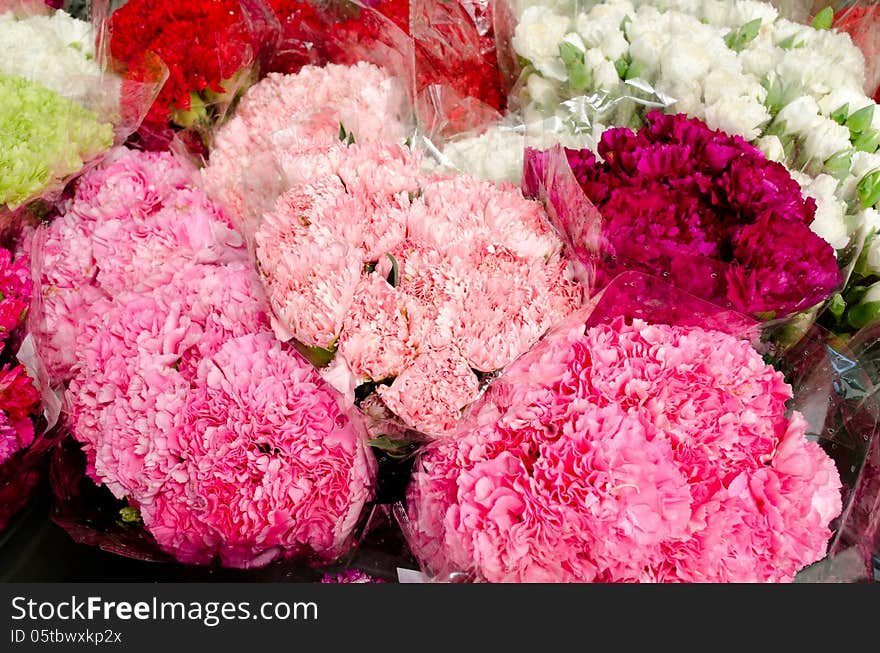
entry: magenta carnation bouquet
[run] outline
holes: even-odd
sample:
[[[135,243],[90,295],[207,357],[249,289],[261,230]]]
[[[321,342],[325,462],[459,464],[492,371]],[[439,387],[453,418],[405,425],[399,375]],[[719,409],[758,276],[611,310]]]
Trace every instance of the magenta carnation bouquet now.
[[[407,498],[406,525],[414,551],[432,577],[446,579],[462,574],[474,580],[496,582],[717,582],[790,581],[800,569],[824,557],[842,506],[841,479],[831,457],[807,435],[812,431],[801,412],[786,410],[794,392],[781,373],[767,364],[749,340],[735,334],[750,323],[680,293],[656,294],[657,284],[630,272],[614,281],[600,296],[503,372],[469,413],[454,435],[427,448],[417,462]]]
[[[800,187],[783,165],[766,159],[760,151],[740,138],[709,129],[703,122],[680,115],[664,115],[656,111],[647,115],[647,125],[635,133],[623,127],[604,131],[595,156],[590,150],[566,150],[562,161],[561,150],[527,153],[524,186],[526,193],[556,204],[551,211],[557,227],[568,237],[575,253],[601,287],[622,270],[633,269],[670,278],[671,282],[703,298],[764,319],[784,317],[822,303],[843,282],[832,247],[810,229],[816,210],[815,199],[803,197]],[[574,192],[579,185],[589,202],[580,203],[564,194]],[[578,185],[567,184],[563,178],[570,169]]]
[[[279,558],[335,559],[349,549],[364,506],[371,496],[375,462],[366,446],[367,432],[362,420],[296,351],[275,339],[269,324],[268,306],[242,240],[223,211],[193,185],[194,173],[169,154],[115,150],[101,166],[83,176],[58,218],[29,236],[40,299],[37,338],[56,381],[67,381],[65,423],[86,454],[88,475],[126,504],[120,514],[123,521],[141,523],[160,549],[182,562],[257,568]],[[94,533],[82,535],[82,523],[59,506],[55,517],[81,540],[95,541]]]

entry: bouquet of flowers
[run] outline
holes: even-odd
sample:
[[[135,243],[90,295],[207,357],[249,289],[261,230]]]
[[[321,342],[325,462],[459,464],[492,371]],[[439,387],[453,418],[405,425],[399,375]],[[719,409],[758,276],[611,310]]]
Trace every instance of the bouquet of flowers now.
[[[57,219],[29,235],[39,293],[40,328],[35,333],[55,381],[69,381],[65,394],[67,427],[86,453],[88,475],[125,503],[121,519],[140,522],[161,549],[183,562],[205,564],[217,560],[229,567],[259,567],[277,558],[300,557],[328,561],[348,550],[363,508],[371,496],[375,462],[367,448],[364,422],[295,350],[276,340],[269,327],[268,306],[241,239],[222,210],[193,185],[194,172],[170,155],[119,149],[81,179]],[[69,522],[61,507],[61,523],[77,535],[83,526]]]
[[[114,137],[114,121],[118,116],[117,87],[103,79],[101,69],[95,59],[94,33],[89,23],[75,19],[59,10],[51,15],[23,15],[7,11],[0,16],[0,172],[0,208],[4,215],[0,221],[0,228],[8,227],[12,220],[11,212],[34,199],[60,189],[67,180],[87,163],[112,146]]]
[[[22,361],[28,362],[25,354],[16,359],[16,353],[21,353],[24,338],[22,333],[31,299],[32,286],[26,258],[13,259],[12,251],[0,247],[0,533],[6,528],[11,518],[24,506],[41,475],[41,462],[46,448],[44,439],[39,437],[38,429],[48,425],[39,418],[42,400],[35,378],[38,372],[35,366],[28,367]]]
[[[556,206],[552,214],[558,228],[569,238],[582,263],[595,268],[596,283],[600,288],[624,269],[634,267],[648,273],[660,273],[679,286],[703,298],[764,319],[781,318],[823,302],[843,283],[833,248],[817,234],[815,200],[801,196],[800,188],[783,165],[766,159],[760,151],[740,138],[714,131],[696,119],[656,112],[647,115],[647,125],[636,133],[622,127],[605,131],[597,149],[600,159],[589,150],[528,151],[525,189],[533,196],[559,202],[561,193],[583,191],[589,201],[585,209],[569,211],[567,206]],[[578,183],[573,187],[557,177],[571,173]]]
[[[447,87],[455,92],[457,99],[474,98],[496,110],[502,110],[507,101],[497,61],[491,6],[486,0],[465,0],[441,3],[422,0],[381,0],[362,3],[354,0],[325,4],[304,0],[268,0],[281,24],[281,43],[272,57],[271,70],[286,73],[296,73],[304,64],[318,65],[329,62],[351,64],[361,60],[373,49],[402,44],[402,35],[412,40],[416,80],[416,91],[420,92],[429,87]]]
[[[785,410],[794,392],[781,373],[763,361],[747,321],[632,272],[620,276],[601,294],[510,367],[471,409],[454,435],[425,449],[417,462],[402,519],[427,573],[444,581],[460,576],[479,581],[724,582],[790,581],[800,569],[824,557],[842,506],[841,478],[831,458],[809,434],[823,431],[824,414],[810,426],[799,410]],[[827,395],[809,406],[829,405]]]
[[[277,334],[308,352],[340,390],[361,401],[378,401],[408,427],[437,438],[453,428],[462,409],[479,395],[482,380],[526,351],[553,323],[579,306],[582,293],[561,255],[561,243],[547,228],[540,205],[524,199],[518,189],[464,177],[440,177],[421,174],[418,154],[399,144],[402,123],[387,120],[381,130],[367,128],[376,115],[362,98],[386,104],[389,79],[379,69],[365,64],[347,67],[331,65],[324,68],[306,67],[296,76],[270,77],[247,92],[237,116],[220,132],[205,175],[208,188],[228,193],[244,175],[229,163],[245,161],[253,188],[270,188],[277,176],[283,179],[277,201],[252,220],[241,221],[253,235],[257,263],[273,309]],[[276,163],[281,173],[273,174],[273,166],[251,164],[258,153]],[[275,126],[286,126],[261,148],[253,148]],[[271,180],[265,181],[253,172],[262,170]]]
[[[149,110],[138,132],[138,141],[147,148],[165,149],[178,131],[186,144],[200,153],[204,152],[204,139],[210,136],[212,125],[220,121],[241,92],[257,79],[263,44],[272,42],[277,27],[269,9],[259,0],[214,0],[181,4],[172,0],[130,0],[110,15],[107,24],[111,67],[137,80],[148,81],[155,78],[156,57],[168,68],[167,79]]]

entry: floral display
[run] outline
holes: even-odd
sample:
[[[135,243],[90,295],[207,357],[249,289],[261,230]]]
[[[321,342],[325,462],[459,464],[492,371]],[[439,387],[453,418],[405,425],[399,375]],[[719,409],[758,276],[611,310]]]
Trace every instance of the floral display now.
[[[880,549],[880,62],[880,12],[869,2],[787,0],[0,0],[0,555],[6,580],[113,579],[310,582],[331,585],[410,583],[760,583],[876,581]]]
[[[582,294],[561,254],[561,243],[546,226],[540,204],[524,199],[518,189],[464,177],[436,177],[421,175],[418,155],[400,144],[399,124],[385,122],[383,130],[368,128],[375,115],[361,98],[386,101],[370,91],[361,72],[382,75],[375,66],[308,68],[293,76],[270,76],[246,94],[238,114],[217,137],[222,159],[213,158],[204,175],[209,189],[233,189],[241,168],[228,173],[228,164],[259,153],[249,133],[285,126],[268,145],[286,182],[275,204],[258,219],[253,235],[257,261],[273,310],[278,335],[334,358],[330,376],[344,392],[373,387],[385,405],[407,426],[435,437],[451,431],[464,407],[478,397],[481,375],[495,372],[526,351],[556,322],[579,305]],[[335,94],[334,111],[297,113],[298,106],[320,107]],[[228,205],[239,206],[234,196]]]
[[[417,466],[408,498],[415,549],[433,573],[467,572],[482,581],[501,582],[727,582],[790,581],[798,570],[824,556],[831,520],[840,513],[840,481],[832,460],[816,444],[805,439],[806,421],[796,412],[787,418],[784,404],[792,392],[780,373],[765,364],[748,342],[722,332],[634,321],[628,325],[622,318],[609,325],[570,328],[545,341],[509,368],[487,393],[459,433],[424,453]]]
[[[802,196],[799,186],[782,164],[767,160],[759,150],[738,137],[710,130],[699,120],[655,112],[647,115],[647,126],[635,133],[623,127],[606,130],[597,149],[602,164],[590,150],[566,150],[568,164],[582,189],[601,215],[604,238],[602,254],[607,260],[599,264],[599,285],[634,263],[650,272],[660,271],[694,293],[722,303],[726,300],[742,312],[775,318],[812,307],[826,299],[842,282],[833,248],[811,230],[816,217],[816,201]],[[528,172],[525,187],[537,188],[540,182]],[[725,263],[723,268],[709,262]]]
[[[222,211],[192,185],[193,174],[171,156],[118,149],[100,166],[82,178],[62,217],[31,235],[31,249],[43,265],[40,277],[45,323],[68,324],[37,334],[57,378],[71,377],[66,396],[70,432],[84,445],[90,476],[133,506],[160,547],[185,562],[206,564],[216,558],[231,567],[263,566],[275,558],[311,555],[327,560],[343,553],[369,494],[374,464],[365,445],[366,430],[356,415],[349,416],[337,394],[297,352],[277,341],[269,328],[266,303],[253,269],[246,262],[244,244]]]

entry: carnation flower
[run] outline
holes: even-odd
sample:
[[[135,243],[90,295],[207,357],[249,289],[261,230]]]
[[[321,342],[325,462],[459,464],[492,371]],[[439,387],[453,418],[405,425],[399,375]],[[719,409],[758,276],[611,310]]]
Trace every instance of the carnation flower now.
[[[186,562],[205,563],[218,555],[224,564],[238,567],[261,566],[276,558],[311,552],[328,559],[341,553],[370,494],[374,467],[366,450],[363,426],[345,414],[335,395],[309,363],[266,333],[229,340],[212,356],[201,359],[176,426],[170,433],[166,457],[177,462],[162,492],[139,503],[144,522],[160,544]]]
[[[24,320],[31,297],[33,286],[28,269],[28,262],[25,256],[12,261],[12,252],[4,248],[0,248],[0,343]]]
[[[0,368],[0,465],[4,464],[15,453],[31,444],[35,434],[31,416],[36,412],[40,404],[41,398],[25,368],[21,365]]]
[[[245,93],[234,116],[215,133],[209,163],[203,171],[204,188],[212,198],[222,201],[230,210],[237,224],[242,224],[246,210],[245,196],[251,192],[266,193],[266,188],[260,188],[261,178],[251,179],[255,165],[268,151],[273,164],[287,154],[326,150],[340,143],[340,133],[357,144],[402,142],[405,137],[405,118],[406,96],[400,84],[385,71],[373,65],[361,62],[353,66],[330,65],[320,68],[308,65],[295,75],[270,74]],[[295,165],[286,164],[283,172],[298,175]]]
[[[385,583],[383,579],[373,577],[360,570],[353,569],[351,570],[346,570],[337,574],[325,574],[319,582],[327,584],[334,584],[338,583],[349,584],[376,583]]]
[[[580,304],[581,294],[560,254],[561,244],[547,227],[539,204],[528,201],[510,185],[495,185],[464,176],[423,178],[397,172],[402,160],[413,162],[403,170],[418,170],[418,162],[401,147],[334,147],[327,165],[317,166],[314,178],[291,187],[264,216],[255,238],[259,267],[281,332],[302,344],[345,359],[344,369],[361,383],[391,383],[375,388],[387,406],[409,426],[437,436],[453,427],[462,408],[475,398],[480,384],[477,373],[497,371],[526,351],[556,322]],[[333,375],[344,389],[348,376]]]
[[[34,274],[40,281],[41,292],[39,317],[31,327],[51,377],[58,380],[70,379],[75,356],[74,343],[97,301],[128,290],[148,289],[167,282],[176,270],[169,264],[179,260],[206,265],[234,264],[244,265],[246,254],[244,240],[234,229],[224,211],[192,186],[194,172],[168,153],[141,152],[117,147],[110,151],[104,161],[77,181],[74,195],[63,204],[64,214],[29,237],[26,249],[32,252]],[[247,292],[262,294],[254,287]]]
[[[83,165],[111,146],[113,141],[112,125],[101,122],[99,117],[76,103],[66,99],[41,85],[22,78],[0,74],[0,184],[0,206],[6,206],[13,209],[49,190],[54,190],[70,175],[79,171]]]
[[[748,343],[721,332],[618,319],[604,326],[568,328],[548,338],[507,369],[473,408],[454,435],[430,447],[417,464],[407,499],[414,550],[431,574],[470,572],[476,580],[495,582],[726,582],[790,581],[798,570],[823,557],[830,534],[829,524],[841,511],[840,480],[831,458],[805,437],[806,423],[798,413],[786,418],[785,401],[791,397],[791,389]]]
[[[802,196],[800,187],[781,164],[767,160],[760,151],[740,139],[712,130],[699,121],[679,115],[667,116],[655,112],[648,114],[648,125],[636,133],[621,128],[605,131],[598,149],[601,164],[591,152],[567,150],[568,162],[581,187],[602,215],[605,244],[598,283],[604,283],[628,265],[673,276],[676,284],[713,301],[729,301],[736,309],[753,314],[783,316],[808,308],[826,299],[841,282],[833,248],[809,229],[816,212],[815,200]],[[699,269],[720,269],[702,261],[722,262],[724,278],[711,283]],[[526,183],[536,192],[538,183],[533,173]]]
[[[140,131],[145,144],[151,146],[167,145],[173,135],[168,123],[185,128],[209,124],[221,116],[242,85],[246,85],[250,69],[255,63],[265,27],[265,17],[249,14],[238,0],[215,0],[183,6],[171,1],[131,0],[112,12],[108,27],[110,37],[109,49],[115,68],[126,71],[136,81],[150,81],[154,75],[151,57],[157,56],[168,69],[168,77],[146,116]]]

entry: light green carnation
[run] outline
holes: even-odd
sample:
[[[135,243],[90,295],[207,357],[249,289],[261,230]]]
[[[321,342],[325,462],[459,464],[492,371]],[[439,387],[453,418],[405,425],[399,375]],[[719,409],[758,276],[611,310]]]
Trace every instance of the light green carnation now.
[[[15,208],[61,182],[70,175],[79,171],[85,163],[113,145],[113,128],[111,124],[101,122],[95,114],[39,84],[21,78],[0,74],[0,205]]]

